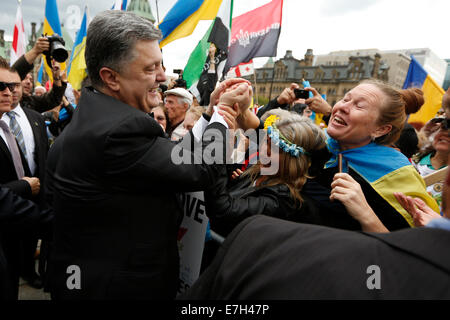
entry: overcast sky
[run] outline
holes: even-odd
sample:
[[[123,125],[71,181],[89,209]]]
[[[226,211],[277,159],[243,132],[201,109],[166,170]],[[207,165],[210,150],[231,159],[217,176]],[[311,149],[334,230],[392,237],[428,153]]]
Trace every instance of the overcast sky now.
[[[299,0],[284,0],[282,25],[278,48],[277,57],[282,58],[287,50],[292,50],[294,57],[301,59],[308,48],[312,48],[315,54],[325,54],[331,51],[376,48],[382,50],[407,49],[428,47],[443,59],[450,59],[450,45],[448,41],[448,17],[450,13],[450,0],[315,0],[311,1]],[[173,69],[184,68],[190,54],[207,29],[211,22],[201,22],[191,36],[172,42],[163,48],[164,63],[169,75]],[[68,29],[74,33],[77,25],[81,22],[81,17],[85,5],[88,6],[91,18],[98,12],[111,8],[114,0],[57,0],[60,19]],[[36,22],[39,26],[44,17],[45,0],[22,0],[22,9],[27,36],[31,29],[30,22]],[[2,0],[0,16],[0,29],[4,30],[7,37],[12,38],[14,24],[17,7],[17,0]],[[269,0],[234,0],[234,17],[244,13],[269,2]],[[161,20],[176,0],[158,0],[158,7]],[[157,19],[156,0],[149,0],[155,17]],[[259,68],[268,58],[260,58],[255,60],[255,65]]]

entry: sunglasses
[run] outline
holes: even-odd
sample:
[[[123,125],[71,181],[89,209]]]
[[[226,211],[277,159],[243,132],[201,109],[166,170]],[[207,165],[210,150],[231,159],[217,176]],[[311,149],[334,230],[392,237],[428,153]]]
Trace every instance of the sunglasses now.
[[[444,129],[450,129],[450,119],[448,118],[435,118],[431,120],[433,121],[431,122],[436,123],[441,123],[441,128]]]
[[[0,82],[0,91],[3,91],[7,89],[5,88],[9,88],[9,89],[11,92],[15,90],[15,88],[16,88],[21,84],[19,83],[14,83]]]

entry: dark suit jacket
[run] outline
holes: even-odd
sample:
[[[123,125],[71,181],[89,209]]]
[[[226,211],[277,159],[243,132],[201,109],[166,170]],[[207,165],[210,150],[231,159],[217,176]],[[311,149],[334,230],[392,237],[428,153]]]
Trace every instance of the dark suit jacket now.
[[[182,216],[178,205],[176,192],[204,190],[214,180],[216,173],[213,166],[181,164],[174,164],[171,159],[171,153],[175,145],[166,138],[159,124],[149,115],[102,93],[97,93],[90,89],[84,89],[78,106],[71,121],[51,147],[48,158],[47,183],[52,194],[55,213],[54,256],[51,274],[52,297],[58,299],[102,299],[115,298],[138,299],[161,299],[174,298],[177,290],[179,270],[177,240],[177,235]],[[68,290],[66,283],[68,278],[67,268],[72,265],[79,266],[81,273],[81,289]],[[211,128],[224,131],[225,127],[220,124],[210,124]]]
[[[255,216],[247,219],[237,226],[223,244],[211,266],[205,271],[194,285],[180,298],[185,299],[231,299],[262,300],[321,299],[450,299],[450,257],[448,250],[450,243],[450,231],[428,228],[407,229],[385,234],[364,233],[296,223],[263,216]],[[379,272],[375,271],[370,266],[379,266]],[[377,275],[381,276],[378,285],[376,279]]]
[[[52,213],[49,211],[41,212],[33,202],[23,199],[7,188],[0,187],[0,300],[13,300],[17,299],[16,295],[17,289],[15,288],[17,285],[13,280],[12,273],[15,272],[14,267],[6,260],[3,248],[3,244],[1,240],[3,235],[10,237],[12,235],[18,238],[25,234],[29,234],[32,230],[41,236],[48,234],[51,227]]]
[[[48,136],[46,130],[46,126],[42,115],[35,111],[28,108],[23,108],[32,129],[35,145],[34,160],[36,164],[36,170],[33,176],[40,178],[41,190],[38,196],[34,199],[41,207],[45,207],[45,180],[46,160],[49,148]]]
[[[37,165],[35,174],[34,176],[40,179],[42,191],[38,197],[32,198],[31,189],[27,181],[22,180],[18,180],[10,152],[6,144],[3,139],[0,139],[0,162],[2,165],[2,169],[0,172],[0,183],[16,192],[20,196],[34,201],[40,205],[43,205],[44,189],[43,184],[45,180],[45,163],[48,150],[48,139],[44,120],[40,114],[33,110],[23,108],[26,115],[31,126],[35,143],[35,148],[34,159]],[[29,168],[24,156],[19,148],[25,172],[25,176],[31,177],[32,176]]]
[[[1,166],[0,175],[0,184],[4,185],[4,186],[9,188],[13,191],[18,195],[25,198],[30,199],[32,197],[30,184],[24,180],[19,180],[17,175],[15,169],[12,157],[9,149],[7,145],[4,140],[0,138],[0,162]],[[22,163],[24,168],[25,176],[31,176],[30,170],[26,161],[26,160],[19,147],[18,147],[21,155]]]
[[[48,140],[45,129],[45,124],[40,114],[28,108],[23,108],[32,129],[35,142],[35,148],[34,159],[37,165],[35,175],[40,179],[41,187],[40,192],[37,196],[33,196],[31,192],[31,187],[27,181],[18,179],[10,152],[4,140],[0,138],[0,162],[2,170],[0,170],[0,184],[7,188],[11,189],[14,193],[23,198],[31,200],[43,208],[45,207],[45,196],[44,192],[45,188],[44,182],[46,157],[48,150]],[[20,269],[21,259],[20,239],[26,241],[24,237],[19,237],[14,233],[1,233],[0,238],[3,248],[5,258],[6,258],[11,269],[10,276],[15,272],[16,277]],[[31,177],[32,176],[26,160],[19,147],[25,174],[25,176]],[[36,240],[32,240],[31,243],[35,243]],[[30,237],[33,234],[29,233]]]

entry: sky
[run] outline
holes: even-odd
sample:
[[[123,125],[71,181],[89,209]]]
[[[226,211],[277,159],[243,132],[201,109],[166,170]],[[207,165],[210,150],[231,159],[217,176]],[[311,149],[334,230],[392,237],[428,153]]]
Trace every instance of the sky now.
[[[302,59],[307,49],[313,49],[314,54],[326,54],[332,51],[376,48],[382,50],[389,50],[419,48],[429,48],[442,59],[450,59],[450,46],[448,42],[448,16],[450,12],[450,0],[316,0],[312,1],[298,0],[284,0],[281,32],[278,44],[277,59],[282,58],[287,50],[292,50],[294,57]],[[163,56],[168,75],[173,75],[173,69],[183,69],[191,53],[210,25],[211,21],[201,21],[191,36],[173,42],[163,47]],[[75,33],[80,23],[84,8],[87,4],[91,20],[99,12],[110,8],[115,0],[57,0],[60,20],[70,32]],[[31,29],[31,22],[42,23],[44,16],[45,0],[22,0],[22,10],[26,32],[29,36]],[[6,39],[12,39],[14,25],[17,8],[17,0],[2,0],[2,9],[0,13],[0,29],[5,30]],[[269,0],[234,0],[233,18],[269,2]],[[155,19],[158,12],[160,21],[177,0],[149,0]],[[254,60],[255,67],[261,67],[269,58],[258,58]],[[158,11],[155,8],[158,1]]]

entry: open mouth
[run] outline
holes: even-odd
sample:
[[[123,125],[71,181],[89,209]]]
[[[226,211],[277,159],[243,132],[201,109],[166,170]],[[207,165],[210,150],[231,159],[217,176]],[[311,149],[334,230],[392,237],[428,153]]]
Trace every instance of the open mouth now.
[[[347,126],[347,124],[341,117],[337,116],[335,116],[333,120],[334,123],[339,124],[337,125]]]

